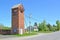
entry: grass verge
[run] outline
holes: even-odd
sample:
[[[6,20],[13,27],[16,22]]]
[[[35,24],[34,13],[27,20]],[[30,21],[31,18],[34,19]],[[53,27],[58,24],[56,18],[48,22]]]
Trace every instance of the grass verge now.
[[[37,35],[39,33],[35,32],[30,32],[32,33],[25,33],[21,35],[22,34],[16,34],[16,36],[28,36]]]

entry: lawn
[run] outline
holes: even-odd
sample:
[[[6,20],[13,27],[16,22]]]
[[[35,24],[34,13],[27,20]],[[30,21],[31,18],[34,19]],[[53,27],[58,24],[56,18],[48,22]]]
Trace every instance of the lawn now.
[[[33,32],[29,33],[25,33],[21,35],[22,34],[16,34],[16,36],[30,36],[37,35],[39,33],[37,32]]]

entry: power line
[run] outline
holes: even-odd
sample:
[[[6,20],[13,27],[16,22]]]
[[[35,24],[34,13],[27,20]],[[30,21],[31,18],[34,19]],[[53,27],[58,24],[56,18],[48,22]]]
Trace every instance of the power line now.
[[[40,21],[39,20],[32,17],[30,18],[34,20],[36,21]],[[29,16],[25,15],[25,16],[29,18]]]
[[[31,18],[32,15],[30,13],[31,16],[25,15],[25,17],[29,18],[29,26],[31,26],[31,19],[35,21],[39,21],[39,20],[32,17]],[[25,18],[25,24],[27,27],[27,23]]]
[[[24,24],[27,26],[26,19]]]

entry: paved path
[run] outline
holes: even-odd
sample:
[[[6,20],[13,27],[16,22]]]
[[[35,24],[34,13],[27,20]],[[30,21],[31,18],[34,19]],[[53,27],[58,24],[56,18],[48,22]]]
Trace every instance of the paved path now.
[[[41,33],[37,35],[33,36],[23,37],[14,37],[12,36],[4,38],[0,38],[0,40],[60,40],[60,31],[57,32],[45,34],[42,33],[41,35]]]

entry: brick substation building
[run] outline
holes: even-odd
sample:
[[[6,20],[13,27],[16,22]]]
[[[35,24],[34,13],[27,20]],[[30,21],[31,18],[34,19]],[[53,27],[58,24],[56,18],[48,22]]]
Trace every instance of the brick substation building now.
[[[12,7],[12,28],[11,33],[14,34],[22,34],[24,31],[24,8],[22,4],[19,4]]]
[[[11,21],[12,26],[10,30],[6,30],[0,29],[0,34],[23,34],[24,32],[24,8],[22,4],[19,4],[12,7],[12,23]]]

